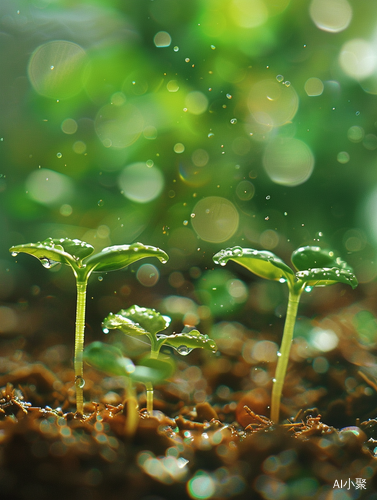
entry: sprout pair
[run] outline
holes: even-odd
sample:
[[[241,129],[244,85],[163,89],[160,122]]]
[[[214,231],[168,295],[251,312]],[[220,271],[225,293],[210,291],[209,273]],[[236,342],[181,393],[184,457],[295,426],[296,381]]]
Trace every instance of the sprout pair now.
[[[151,371],[151,378],[140,380],[135,375],[134,379],[143,382],[146,387],[147,397],[147,412],[151,415],[153,411],[153,383],[165,380],[171,376],[173,372],[169,373],[168,367],[174,366],[160,355],[160,349],[164,345],[174,348],[179,354],[186,355],[196,348],[201,348],[215,353],[217,349],[216,343],[206,335],[201,333],[195,329],[185,327],[184,331],[180,333],[175,333],[168,335],[159,333],[169,327],[171,321],[170,317],[162,315],[155,310],[135,305],[127,309],[119,311],[117,314],[110,313],[103,322],[103,329],[104,333],[108,333],[110,329],[120,330],[127,335],[134,337],[143,336],[147,336],[150,342],[151,350],[150,355],[142,360],[141,364],[157,371],[154,376]],[[104,371],[110,372],[105,370],[92,359],[87,358],[88,362],[94,366]],[[119,363],[114,358],[114,364]]]
[[[295,272],[274,254],[268,251],[258,251],[253,249],[237,247],[222,250],[213,257],[214,262],[223,266],[230,260],[234,261],[260,277],[287,283],[289,291],[288,305],[281,346],[279,353],[272,392],[271,409],[271,420],[276,423],[279,421],[280,401],[289,358],[290,350],[300,297],[304,289],[310,291],[312,287],[331,285],[337,283],[350,284],[354,289],[358,283],[351,267],[331,250],[325,250],[315,246],[308,246],[300,248],[293,252],[291,259]]]
[[[83,370],[83,354],[85,319],[86,291],[88,279],[92,272],[106,272],[121,269],[143,258],[156,257],[163,263],[167,262],[168,256],[165,252],[158,248],[137,243],[129,245],[121,245],[104,248],[101,252],[92,255],[94,249],[92,245],[77,239],[72,240],[67,238],[55,239],[49,238],[41,242],[13,246],[10,250],[13,256],[17,256],[21,252],[29,254],[39,259],[44,267],[51,268],[59,263],[70,265],[76,279],[77,295],[74,362],[77,412],[83,415],[83,389],[84,385]]]

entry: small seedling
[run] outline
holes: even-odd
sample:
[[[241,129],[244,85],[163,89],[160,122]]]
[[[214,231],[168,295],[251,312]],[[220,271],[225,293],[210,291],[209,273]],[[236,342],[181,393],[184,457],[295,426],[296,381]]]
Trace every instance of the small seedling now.
[[[175,367],[171,360],[162,358],[156,359],[150,359],[146,358],[142,360],[139,365],[135,366],[131,359],[124,357],[119,349],[112,345],[96,341],[86,346],[83,353],[84,361],[91,366],[111,376],[120,376],[124,378],[127,395],[125,402],[127,408],[126,435],[133,435],[137,425],[138,418],[137,405],[137,400],[133,384],[133,382],[139,382],[143,383],[147,386],[152,383],[158,383],[166,380],[173,374]]]
[[[235,247],[222,250],[213,257],[214,262],[223,266],[230,260],[234,261],[260,277],[287,283],[289,291],[288,305],[281,346],[278,356],[278,360],[273,385],[271,405],[271,420],[276,423],[279,421],[280,401],[287,368],[299,301],[303,290],[311,291],[312,287],[326,286],[338,283],[350,284],[354,289],[358,282],[351,267],[331,250],[325,250],[318,247],[306,246],[295,250],[291,257],[292,264],[297,272],[295,272],[279,258],[274,254],[268,251],[260,251],[247,248]]]
[[[165,252],[158,248],[137,243],[129,245],[118,245],[105,248],[99,253],[92,255],[94,249],[92,245],[77,239],[72,240],[67,238],[55,239],[49,238],[41,242],[19,245],[9,248],[13,256],[17,256],[21,252],[29,254],[39,259],[44,267],[49,269],[60,263],[69,265],[72,269],[76,279],[77,295],[74,362],[77,412],[83,414],[83,389],[84,385],[83,370],[83,354],[85,319],[86,291],[88,279],[92,272],[106,272],[121,269],[140,259],[148,257],[156,257],[163,263],[167,262],[168,256]]]
[[[217,348],[216,343],[206,335],[201,333],[195,329],[187,329],[180,333],[175,333],[167,335],[158,332],[167,329],[171,321],[170,317],[162,315],[154,309],[150,309],[134,305],[127,309],[119,311],[117,314],[110,313],[103,322],[103,329],[104,333],[108,333],[110,329],[117,329],[130,336],[140,336],[145,335],[149,338],[151,348],[150,357],[150,361],[158,358],[161,347],[164,345],[174,348],[180,355],[188,355],[194,348],[202,348],[216,353]],[[153,411],[153,386],[151,381],[150,384],[145,384],[147,389],[147,410],[150,415]]]

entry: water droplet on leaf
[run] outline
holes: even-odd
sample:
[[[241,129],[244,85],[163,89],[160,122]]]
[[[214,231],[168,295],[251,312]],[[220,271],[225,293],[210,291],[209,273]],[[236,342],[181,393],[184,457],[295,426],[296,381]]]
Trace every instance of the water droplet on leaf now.
[[[189,354],[193,349],[186,347],[188,346],[182,345],[178,347],[177,346],[176,350],[180,355],[185,356]]]
[[[279,74],[279,75],[276,76],[276,79],[279,83],[283,82],[284,78],[284,76]]]
[[[76,386],[80,388],[81,390],[85,385],[85,381],[81,376],[77,376],[75,382]]]
[[[56,154],[57,158],[60,158],[58,159],[62,158],[62,154],[63,153],[59,152]]]

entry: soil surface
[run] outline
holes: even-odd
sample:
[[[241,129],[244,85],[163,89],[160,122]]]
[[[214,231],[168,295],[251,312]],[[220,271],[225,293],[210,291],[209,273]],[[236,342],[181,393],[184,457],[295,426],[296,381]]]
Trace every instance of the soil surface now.
[[[85,366],[85,415],[76,414],[71,351],[64,343],[22,341],[17,335],[1,340],[0,374],[0,495],[3,500],[49,499],[122,500],[152,500],[184,498],[201,499],[330,500],[377,499],[377,396],[377,319],[366,301],[336,309],[336,313],[326,314],[313,320],[302,318],[303,325],[293,341],[290,364],[284,388],[280,425],[275,425],[268,419],[270,394],[276,359],[276,337],[268,331],[252,332],[238,322],[222,321],[213,331],[219,350],[217,355],[197,350],[183,358],[176,355],[177,371],[171,380],[155,389],[153,417],[146,414],[144,386],[138,386],[139,417],[136,429],[130,429],[122,379],[103,375],[90,367]]]

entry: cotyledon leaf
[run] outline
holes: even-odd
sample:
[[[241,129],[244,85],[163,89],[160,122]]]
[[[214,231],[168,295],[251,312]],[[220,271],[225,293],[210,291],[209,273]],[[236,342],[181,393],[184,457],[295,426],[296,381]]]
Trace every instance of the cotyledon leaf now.
[[[105,248],[100,252],[90,257],[86,260],[86,266],[96,272],[104,272],[116,270],[123,268],[142,258],[153,257],[157,257],[162,263],[166,263],[169,258],[167,254],[162,250],[158,248],[140,243],[134,243],[130,245],[118,245]]]
[[[352,268],[333,251],[327,249],[323,249],[317,246],[307,246],[299,248],[292,253],[291,260],[295,268],[299,271],[324,268],[330,268],[349,269],[352,273]]]
[[[234,261],[260,277],[271,280],[279,280],[283,279],[287,280],[291,280],[294,276],[292,269],[273,253],[268,251],[259,251],[254,249],[238,247],[234,247],[221,250],[221,251],[214,255],[213,259],[215,263],[223,266],[230,260]]]
[[[128,358],[123,357],[122,352],[117,348],[115,346],[97,341],[95,341],[85,347],[83,355],[84,361],[91,366],[110,375],[117,376],[130,376],[135,370],[135,364]]]
[[[103,320],[102,327],[108,330],[113,329],[119,329],[124,333],[130,335],[140,335],[151,334],[155,335],[156,333],[166,329],[170,324],[171,318],[163,315],[153,309],[133,305],[130,308],[121,310],[116,314],[111,313]]]
[[[36,257],[43,262],[46,261],[68,264],[74,267],[79,266],[82,260],[91,254],[95,249],[89,244],[77,239],[73,240],[66,238],[57,239],[47,238],[46,240],[39,242],[13,246],[10,250],[14,256],[20,253],[26,253]]]
[[[172,347],[177,350],[180,354],[186,355],[192,350],[196,348],[201,348],[212,351],[214,354],[217,350],[217,346],[214,340],[205,334],[201,334],[198,330],[194,329],[190,331],[165,336],[163,334],[158,336],[159,341],[162,344]]]
[[[296,274],[297,278],[303,281],[307,286],[314,287],[326,286],[334,284],[339,283],[349,284],[352,288],[356,288],[358,284],[357,278],[354,274],[350,269],[328,268],[320,268],[318,269],[314,268],[314,269],[299,271]]]

